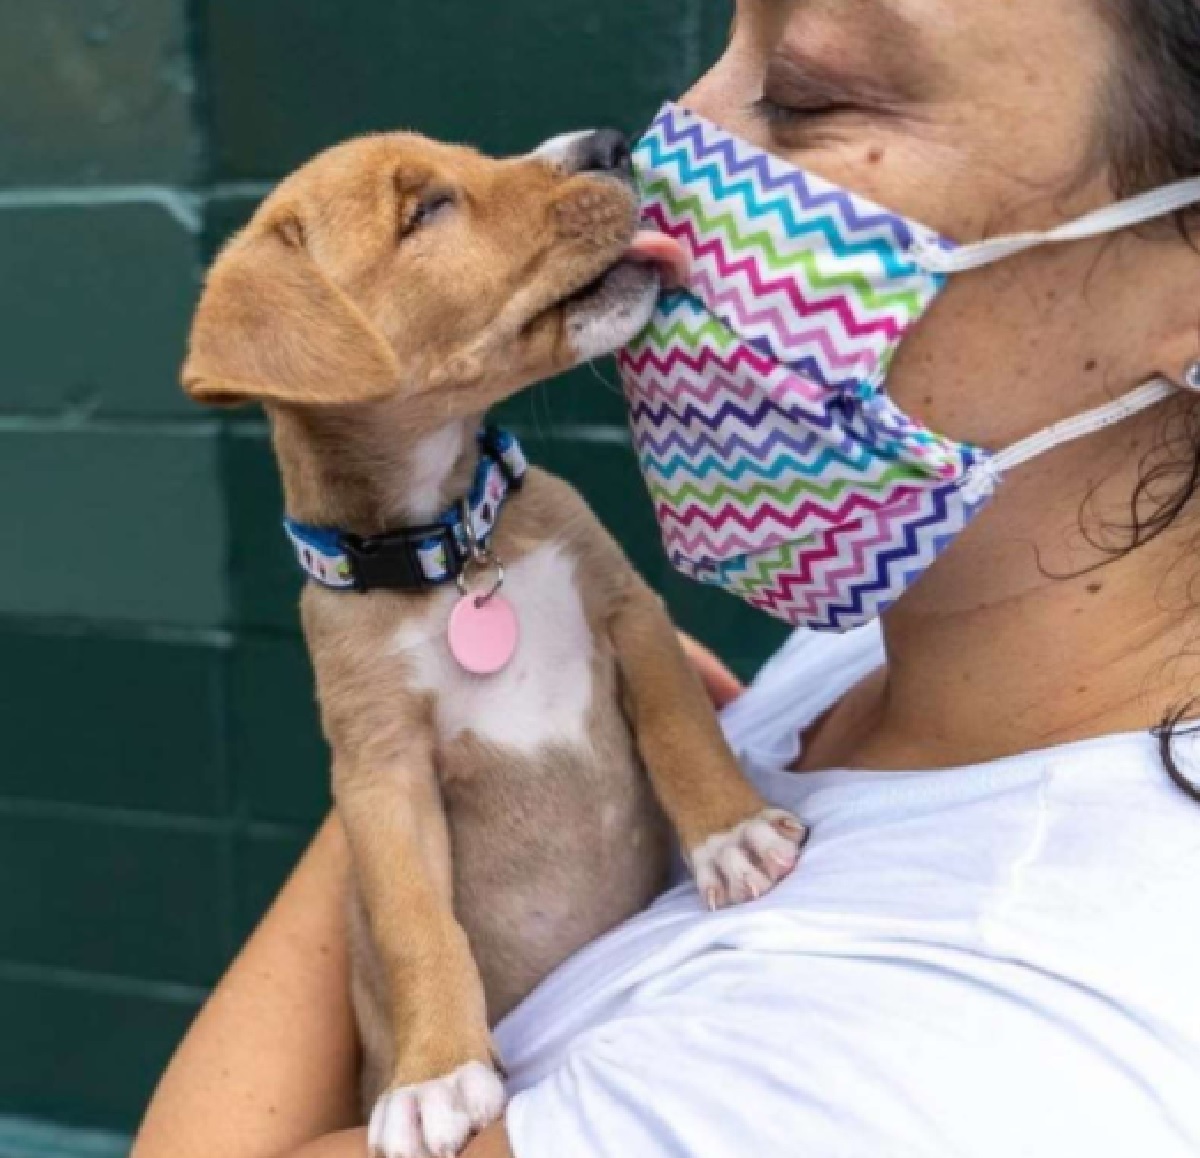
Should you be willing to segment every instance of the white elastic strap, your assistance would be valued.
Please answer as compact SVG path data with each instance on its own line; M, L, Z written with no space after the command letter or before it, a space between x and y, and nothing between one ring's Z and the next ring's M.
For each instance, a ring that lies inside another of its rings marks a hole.
M1088 239L1103 236L1151 221L1200 203L1200 178L1191 178L1102 208L1083 217L1045 232L1033 232L998 238L947 250L919 241L910 253L918 264L932 273L954 273L977 269L1018 253L1044 245Z
M1166 378L1156 378L1116 400L1074 417L1055 424L997 453L976 466L963 484L962 491L968 501L975 501L991 491L1002 476L1013 469L1062 445L1073 442L1119 423L1155 405L1179 389Z

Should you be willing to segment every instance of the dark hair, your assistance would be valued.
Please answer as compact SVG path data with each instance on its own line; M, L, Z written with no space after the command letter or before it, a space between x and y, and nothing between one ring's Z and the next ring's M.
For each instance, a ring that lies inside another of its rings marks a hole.
M1099 0L1116 34L1122 56L1111 92L1105 123L1106 151L1118 196L1128 196L1166 183L1200 175L1200 2L1196 0Z
M1103 144L1116 195L1123 197L1200 174L1200 0L1099 0L1116 34L1120 56L1105 111ZM1160 445L1146 460L1131 504L1130 537L1123 550L1132 551L1173 526L1200 488L1200 403L1187 399L1171 409ZM1167 772L1180 789L1200 804L1200 784L1185 776L1174 757L1173 743L1199 700L1170 710L1155 731ZM1179 215L1178 226L1187 240L1199 215L1195 210Z

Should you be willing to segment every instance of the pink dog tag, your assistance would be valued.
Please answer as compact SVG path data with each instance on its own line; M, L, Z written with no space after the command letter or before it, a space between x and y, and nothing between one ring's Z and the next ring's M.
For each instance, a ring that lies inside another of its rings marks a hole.
M480 597L469 593L461 598L452 610L448 626L448 643L452 654L462 668L472 674L484 676L497 674L505 668L514 656L518 645L519 629L517 617L510 603L499 594L494 594L485 601Z

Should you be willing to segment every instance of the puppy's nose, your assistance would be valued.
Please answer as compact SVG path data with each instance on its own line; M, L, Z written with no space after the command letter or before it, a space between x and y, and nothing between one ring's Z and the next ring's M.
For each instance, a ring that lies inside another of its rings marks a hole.
M626 178L632 177L632 161L630 145L626 136L618 130L602 129L594 132L579 143L575 167L577 172L596 172L613 174Z

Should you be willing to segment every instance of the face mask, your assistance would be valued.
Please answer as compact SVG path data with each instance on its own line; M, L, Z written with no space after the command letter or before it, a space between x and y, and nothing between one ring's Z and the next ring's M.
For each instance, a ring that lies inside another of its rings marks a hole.
M687 285L662 297L648 329L620 356L636 448L672 564L694 580L727 589L776 617L819 630L842 631L868 622L894 603L989 501L1002 474L1029 459L1145 410L1175 389L1168 381L1156 380L1111 404L1050 428L998 454L942 436L903 413L884 389L888 368L905 336L935 300L951 273L973 269L1036 246L1105 235L1200 202L1200 179L1161 189L1051 231L962 246L761 150L679 106L667 104L634 152L647 224L679 239L692 260Z

